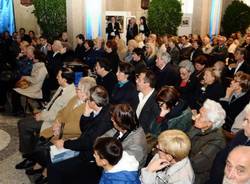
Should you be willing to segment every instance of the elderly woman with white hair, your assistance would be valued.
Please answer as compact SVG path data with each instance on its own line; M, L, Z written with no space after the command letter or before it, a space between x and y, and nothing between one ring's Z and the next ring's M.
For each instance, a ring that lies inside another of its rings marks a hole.
M180 62L179 67L179 71L181 80L178 85L177 88L177 89L180 93L180 97L188 103L188 105L190 105L195 101L194 96L193 94L196 89L197 83L197 81L193 74L191 75L194 71L195 70L193 65L191 61L187 60L184 60Z
M213 161L217 153L225 147L225 140L221 128L225 121L226 114L224 110L220 104L212 100L207 99L204 103L200 110L198 115L194 118L195 121L193 126L188 133L191 140L192 146L190 154L190 158L195 174L195 183L200 184L204 183L208 179L210 170L212 166Z

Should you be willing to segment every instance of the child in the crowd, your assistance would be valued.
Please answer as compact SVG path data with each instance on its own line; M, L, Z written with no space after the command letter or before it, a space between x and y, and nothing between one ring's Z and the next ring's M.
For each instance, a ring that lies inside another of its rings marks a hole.
M138 170L139 164L135 157L128 154L127 152L123 151L122 145L120 141L116 140L115 138L107 137L103 137L97 139L94 146L94 155L97 165L103 168L105 170L104 171L100 180L99 184L140 184L140 182L138 174Z

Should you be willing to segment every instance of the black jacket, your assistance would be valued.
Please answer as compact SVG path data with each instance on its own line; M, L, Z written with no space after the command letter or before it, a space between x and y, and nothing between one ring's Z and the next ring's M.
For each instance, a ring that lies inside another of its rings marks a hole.
M223 179L224 173L224 169L226 164L226 160L228 156L228 155L231 151L231 150L240 145L243 145L250 146L250 140L249 142L248 137L245 136L244 131L245 130L240 130L242 131L239 131L231 142L226 145L226 147L217 154L215 159L214 160L213 165L210 172L210 179L205 183L208 184L221 184Z
M105 106L107 107L103 107L99 114L95 117L91 116L89 117L81 116L80 123L81 134L79 138L75 140L68 140L64 142L64 147L67 149L75 150L76 151L80 151L81 157L89 161L90 160L94 160L93 155L93 145L97 137L101 136L102 135L107 131L112 128L111 117L110 118L109 106Z
M144 105L141 111L140 115L138 119L140 124L144 130L145 133L149 133L150 131L150 127L151 123L155 120L158 115L160 111L160 109L156 101L156 96L157 92L156 89L148 99ZM138 104L137 107L139 104L138 102Z
M107 74L107 75L102 78L103 77L98 76L96 80L96 82L98 85L102 85L107 90L109 94L110 97L111 95L113 90L116 83L117 83L117 79L115 74L111 71Z
M156 76L156 89L158 89L165 85L172 86L177 86L180 80L179 72L178 71L177 67L174 66L170 63L169 63L161 70L158 68L156 66L154 72Z
M130 104L134 110L135 110L139 100L138 98L138 94L135 85L130 81L121 86L120 87L119 83L116 84L113 90L113 92L111 96L111 104L115 104L126 103Z

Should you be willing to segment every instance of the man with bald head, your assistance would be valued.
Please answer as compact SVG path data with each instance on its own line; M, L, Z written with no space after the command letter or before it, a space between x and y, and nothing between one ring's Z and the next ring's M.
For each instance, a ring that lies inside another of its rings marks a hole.
M205 184L221 184L223 179L223 171L225 167L227 158L230 152L236 147L240 145L249 146L250 146L250 104L248 104L244 109L245 115L244 120L242 123L243 130L240 130L232 140L228 143L224 149L217 154L212 167L210 174L210 178L208 182ZM250 155L248 155L249 156L250 158Z
M250 147L248 146L238 146L232 150L229 155L226 162L225 172L223 182L223 184L250 184Z

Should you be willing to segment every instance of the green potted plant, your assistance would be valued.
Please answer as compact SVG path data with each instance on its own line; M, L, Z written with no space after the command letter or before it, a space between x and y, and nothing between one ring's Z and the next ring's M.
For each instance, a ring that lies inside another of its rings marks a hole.
M222 22L223 33L228 36L232 35L230 34L239 31L244 34L246 30L250 24L250 7L241 1L233 1L227 8L225 12L223 17Z
M176 35L178 27L180 26L183 13L181 11L181 5L180 1L176 0L152 0L149 7L148 14L148 19L149 27L152 33L155 33L159 35L167 34Z
M61 33L67 29L66 22L66 0L33 0L33 2L35 9L33 12L37 18L38 23L43 33L44 34L48 36L49 40L53 40L54 38L58 37L60 33Z

